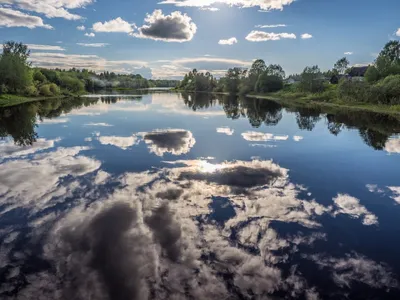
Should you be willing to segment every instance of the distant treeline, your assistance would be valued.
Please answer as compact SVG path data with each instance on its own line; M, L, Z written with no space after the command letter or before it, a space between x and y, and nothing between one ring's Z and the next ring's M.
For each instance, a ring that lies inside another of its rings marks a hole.
M350 102L364 102L378 104L400 104L400 41L391 41L386 44L374 63L369 66L361 67L349 67L350 63L345 56L336 62L331 70L322 72L318 66L310 66L305 68L301 74L297 74L287 77L282 67L276 64L267 65L262 59L255 60L250 69L238 68L229 68L224 77L218 79L210 73L199 72L195 69L184 76L177 89L192 92L220 92L243 95L250 94L262 94L276 92L283 96L309 97L310 100L331 101L340 100Z
M105 72L98 74L92 71L85 69L80 70L74 68L69 70L36 68L32 67L28 60L30 55L30 51L26 45L10 41L3 44L3 52L0 57L0 95L5 94L23 95L29 97L41 96L78 95L87 92L92 92L98 90L112 88L135 89L157 87L174 87L180 82L175 80L148 80L137 74L117 74L113 72Z

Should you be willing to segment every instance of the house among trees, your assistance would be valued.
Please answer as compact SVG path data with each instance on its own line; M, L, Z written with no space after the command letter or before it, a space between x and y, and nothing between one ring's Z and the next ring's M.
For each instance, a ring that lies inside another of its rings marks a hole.
M363 66L359 67L352 67L348 73L347 74L349 78L353 81L364 81L364 77L367 70L369 66Z

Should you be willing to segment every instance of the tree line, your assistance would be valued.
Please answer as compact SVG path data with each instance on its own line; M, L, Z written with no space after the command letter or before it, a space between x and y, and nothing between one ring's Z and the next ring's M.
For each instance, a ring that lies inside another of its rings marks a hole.
M10 41L3 44L3 52L0 56L0 95L9 94L31 97L40 96L77 95L87 92L93 92L98 90L114 88L127 89L139 89L155 87L175 87L179 81L173 80L148 80L137 74L118 74L106 71L99 74L87 69L79 69L73 68L68 70L37 68L33 67L29 61L30 51L25 44Z
M390 41L384 47L373 64L363 68L349 67L350 63L346 57L339 59L330 70L323 72L317 65L305 67L301 74L294 74L287 77L282 67L276 63L268 65L261 59L255 60L249 69L235 67L228 69L225 75L218 79L208 72L206 73L200 72L195 69L184 76L176 89L192 92L221 92L240 95L272 93L277 92L283 95L306 96L313 100L326 101L342 100L350 102L365 102L377 104L400 104L400 41ZM364 72L359 70L364 68Z

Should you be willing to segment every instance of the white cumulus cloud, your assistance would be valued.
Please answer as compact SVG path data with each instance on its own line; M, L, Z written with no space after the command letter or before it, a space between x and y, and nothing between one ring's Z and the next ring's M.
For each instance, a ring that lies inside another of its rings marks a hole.
M274 41L284 39L295 39L297 38L295 34L293 33L270 33L262 31L258 31L254 30L247 35L246 40L253 42L272 41Z
M223 45L232 45L238 43L238 40L234 37L227 39L223 39L218 42L218 44Z
M93 33L85 33L85 36L90 37L95 37L95 34Z
M197 26L188 15L178 11L173 12L169 15L164 15L162 10L155 10L152 14L148 14L144 20L146 24L139 28L138 29L139 33L131 34L134 36L139 38L143 38L163 41L168 42L186 42L192 40L197 31Z
M121 18L121 17L116 18L116 19L104 22L105 23L98 22L94 24L93 25L92 29L96 32L122 32L129 33L133 32L134 29L134 25L129 23Z
M80 25L82 26L77 26L77 30L82 31L84 31L86 29L84 25Z
M312 35L308 33L305 33L301 35L301 38L304 39L310 39L314 37Z
M37 27L41 27L47 29L53 29L52 25L45 24L41 18L36 16L32 16L19 11L4 7L0 7L0 27L26 27L32 29Z

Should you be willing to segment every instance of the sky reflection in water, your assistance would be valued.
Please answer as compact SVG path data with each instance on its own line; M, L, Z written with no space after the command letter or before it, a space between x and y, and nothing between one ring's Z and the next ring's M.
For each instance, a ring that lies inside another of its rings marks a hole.
M2 299L264 299L269 297L315 299L395 299L400 296L399 285L400 263L399 254L400 202L400 121L395 117L363 112L325 111L315 108L283 107L271 101L155 92L136 96L102 96L39 102L0 110L0 180L0 294Z

